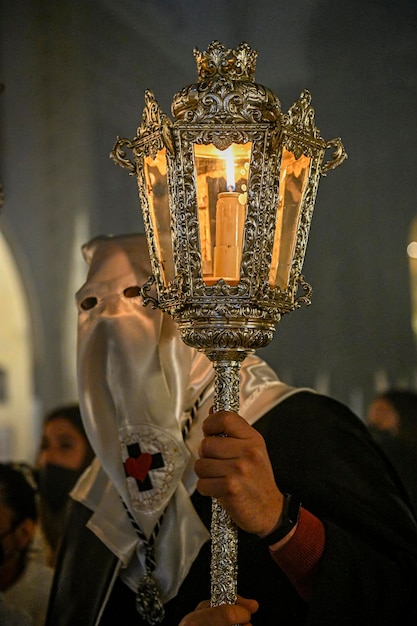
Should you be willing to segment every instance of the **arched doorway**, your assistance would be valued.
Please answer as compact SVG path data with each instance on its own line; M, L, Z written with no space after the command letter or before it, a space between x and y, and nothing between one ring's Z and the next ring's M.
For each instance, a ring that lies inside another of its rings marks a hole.
M32 320L28 298L22 276L10 246L3 232L0 230L0 393L0 461L12 460L33 462L39 440L38 425L33 380L34 346Z

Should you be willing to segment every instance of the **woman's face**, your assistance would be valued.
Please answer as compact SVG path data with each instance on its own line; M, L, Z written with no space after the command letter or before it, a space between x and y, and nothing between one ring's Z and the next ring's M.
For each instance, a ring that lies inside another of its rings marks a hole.
M87 443L81 433L75 428L71 422L64 417L56 417L47 423L44 428L38 460L38 466L42 467L48 464L57 465L69 469L77 470L81 468L85 461L88 449Z

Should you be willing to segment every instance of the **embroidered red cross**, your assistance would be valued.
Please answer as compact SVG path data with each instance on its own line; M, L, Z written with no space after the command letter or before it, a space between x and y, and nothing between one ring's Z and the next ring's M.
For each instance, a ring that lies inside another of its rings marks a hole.
M147 452L141 452L139 443L135 443L126 446L129 455L123 465L127 476L133 477L136 481L139 491L144 491L151 490L153 487L149 472L152 470L164 467L164 461L161 453L151 454Z

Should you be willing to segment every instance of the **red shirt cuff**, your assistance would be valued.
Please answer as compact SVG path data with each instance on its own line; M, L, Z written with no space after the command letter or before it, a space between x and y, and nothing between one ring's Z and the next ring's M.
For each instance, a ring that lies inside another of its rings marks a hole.
M282 570L296 589L303 600L308 603L310 602L313 594L315 581L319 564L322 557L325 545L325 532L323 523L317 518L306 510L301 507L298 524L292 537L281 547L276 550L270 550L272 558Z

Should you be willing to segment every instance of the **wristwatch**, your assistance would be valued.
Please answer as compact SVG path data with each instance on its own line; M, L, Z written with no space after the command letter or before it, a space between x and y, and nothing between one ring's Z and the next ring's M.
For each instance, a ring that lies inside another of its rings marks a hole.
M282 539L295 527L298 522L301 506L301 502L297 495L293 494L284 494L284 502L283 509L279 526L266 536L259 538L260 543L269 547L270 546L278 542Z

